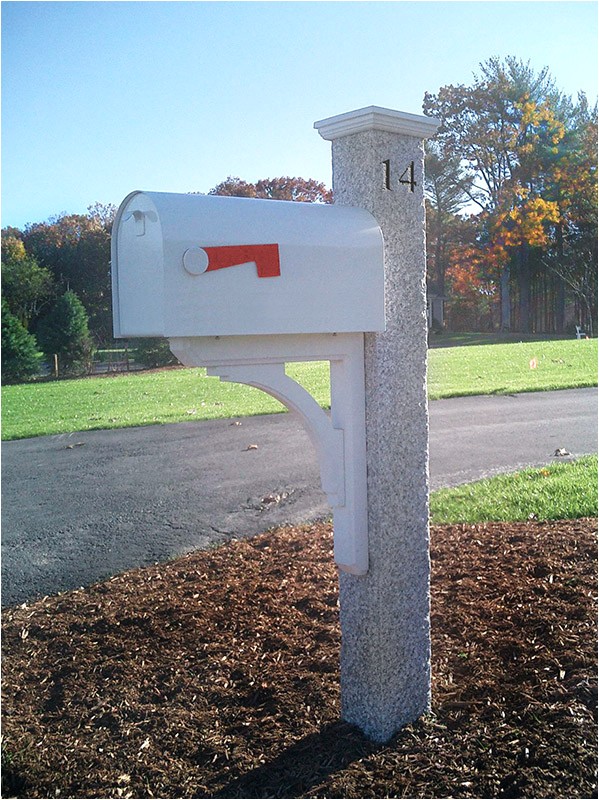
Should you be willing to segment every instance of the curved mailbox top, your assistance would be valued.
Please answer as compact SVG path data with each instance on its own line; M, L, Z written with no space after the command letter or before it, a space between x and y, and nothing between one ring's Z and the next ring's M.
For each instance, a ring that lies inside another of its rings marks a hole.
M115 337L157 336L176 337L225 335L380 331L385 329L383 238L377 222L367 211L357 208L296 202L136 191L127 196L117 212L112 233L112 276Z

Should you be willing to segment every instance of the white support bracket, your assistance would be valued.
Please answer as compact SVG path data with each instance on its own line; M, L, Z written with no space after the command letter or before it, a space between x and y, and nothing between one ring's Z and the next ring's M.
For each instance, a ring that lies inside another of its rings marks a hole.
M355 575L365 575L368 570L367 502L364 367L364 342L362 333L316 334L171 338L170 349L185 366L205 366L209 375L218 376L221 380L248 384L269 393L299 415L316 449L319 462L322 486L333 510L335 559L340 569ZM288 361L330 361L331 391L331 416L321 408L309 392L286 374L285 365Z
M262 390L271 395L302 417L311 440L317 452L319 461L322 487L328 498L330 504L333 508L345 505L343 430L334 428L331 419L306 390L286 374L284 363L267 363L242 366L226 366L208 367L207 374L211 376L218 376L221 380L246 384Z

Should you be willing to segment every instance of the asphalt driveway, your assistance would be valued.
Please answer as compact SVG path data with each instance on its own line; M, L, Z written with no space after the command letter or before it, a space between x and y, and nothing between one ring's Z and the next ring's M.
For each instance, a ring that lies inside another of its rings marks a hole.
M144 566L286 523L294 524L326 517L331 513L320 487L315 453L301 424L292 413L241 419L237 422L220 420L45 437L2 443L2 605L10 605L98 581L133 567ZM430 404L430 459L431 487L451 486L522 467L550 463L562 447L574 457L597 451L597 388L543 393L439 400Z

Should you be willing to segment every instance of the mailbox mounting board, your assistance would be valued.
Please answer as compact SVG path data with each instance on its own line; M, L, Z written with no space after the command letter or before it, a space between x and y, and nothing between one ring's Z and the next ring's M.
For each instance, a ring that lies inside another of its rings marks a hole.
M377 222L369 212L358 208L296 202L136 191L127 196L119 208L112 232L112 267L114 324L116 337L164 336L168 337L376 331L385 330L383 237Z

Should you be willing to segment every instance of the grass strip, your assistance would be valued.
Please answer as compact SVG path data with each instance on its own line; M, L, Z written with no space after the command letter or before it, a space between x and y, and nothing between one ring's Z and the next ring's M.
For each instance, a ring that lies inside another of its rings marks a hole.
M573 340L527 341L504 344L478 345L443 348L429 350L428 379L429 399L436 399L472 395L505 394L597 386L597 363L598 353L597 340Z
M119 428L186 421L236 417L279 412L285 409L280 403L257 389L206 377L204 369L175 369L169 370L2 387L2 438L6 440L86 430ZM451 347L430 350L428 383L430 399L481 394L511 393L597 386L597 340L565 340ZM288 373L312 393L319 404L326 408L330 407L329 366L321 361L289 364Z
M491 521L514 521L572 519L597 516L597 485L598 477L597 456L586 456L570 462L555 463L539 468L530 468L456 487L431 492L431 520L433 524L475 523Z
M285 406L260 390L240 384L221 382L216 378L207 378L204 369L173 369L153 372L122 374L112 376L10 386L3 387L2 439L7 440L77 431L109 429L282 412ZM312 393L316 400L324 407L330 406L329 374L323 363L309 362L289 365L288 373Z

